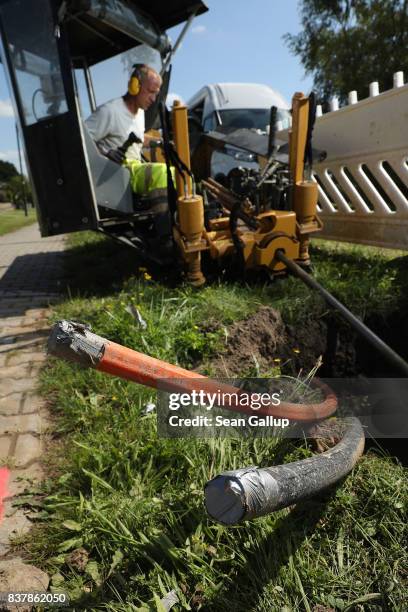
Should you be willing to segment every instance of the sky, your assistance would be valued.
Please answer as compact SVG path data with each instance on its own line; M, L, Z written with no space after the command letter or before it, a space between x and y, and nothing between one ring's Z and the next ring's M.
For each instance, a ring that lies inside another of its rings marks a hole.
M310 92L312 85L311 76L305 77L304 70L298 58L291 54L282 37L287 32L294 34L299 32L301 28L296 0L203 0L210 10L206 14L196 17L174 58L169 92L186 101L205 84L223 82L248 82L265 84L280 92L289 103L295 91ZM97 105L125 93L128 75L123 63L116 57L91 68ZM12 162L18 167L18 161L14 117L3 69L0 63L0 158ZM182 26L168 30L168 34L174 44ZM89 115L89 107L85 96L81 94L83 116ZM83 93L83 82L80 76L77 83Z

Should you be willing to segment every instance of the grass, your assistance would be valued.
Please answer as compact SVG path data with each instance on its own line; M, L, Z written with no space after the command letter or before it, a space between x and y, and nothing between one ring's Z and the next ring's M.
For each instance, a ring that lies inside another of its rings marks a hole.
M295 611L328 612L332 610L405 610L407 556L403 544L406 525L404 510L408 495L406 478L402 466L382 453L367 452L351 475L321 496L253 522L226 529L206 518L202 496L206 481L225 469L293 461L311 455L306 443L271 439L180 440L157 437L155 415L144 415L143 406L156 399L153 390L52 359L42 374L42 388L56 418L57 447L50 458L54 478L48 481L38 525L29 544L30 557L50 573L52 587L70 592L73 610L162 611L161 597L174 589L180 602L173 610ZM225 342L227 325L256 311L264 303L280 309L287 320L295 323L326 307L294 278L268 285L213 281L201 290L152 279L127 250L97 237L83 234L71 237L71 269L81 268L81 274L71 278L70 297L55 309L54 318L70 318L91 323L96 333L159 358L188 367L210 364ZM381 310L384 316L397 309L406 296L402 262L358 250L332 251L320 242L313 252L317 278L358 313ZM72 553L83 547L84 562L80 565ZM148 327L143 328L134 316L136 308ZM221 322L215 332L210 321Z
M37 219L35 210L32 208L28 208L28 214L26 217L23 210L4 210L0 211L0 236L9 233L26 226L35 223Z

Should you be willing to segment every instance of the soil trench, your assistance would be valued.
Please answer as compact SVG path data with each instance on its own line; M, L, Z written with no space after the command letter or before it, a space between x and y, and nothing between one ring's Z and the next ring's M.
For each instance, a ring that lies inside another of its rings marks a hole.
M256 371L269 373L274 368L280 367L282 374L294 376L301 375L305 376L320 364L317 372L320 377L340 378L364 375L368 377L400 377L400 373L396 371L379 352L353 330L333 311L311 313L309 318L296 324L286 324L281 313L269 306L263 306L256 313L245 319L236 322L227 329L225 351L210 363L215 375L222 376L255 375ZM364 323L404 358L408 358L408 344L404 339L407 335L407 322L396 315L385 320L379 317L372 317ZM210 329L214 331L217 325L213 324Z

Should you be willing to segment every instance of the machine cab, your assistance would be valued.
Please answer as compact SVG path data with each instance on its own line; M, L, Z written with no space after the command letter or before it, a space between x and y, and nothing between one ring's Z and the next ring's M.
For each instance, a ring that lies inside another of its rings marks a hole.
M42 236L46 236L87 229L100 229L132 217L134 211L128 171L100 154L86 129L81 115L74 69L83 69L91 111L96 107L89 67L142 44L161 58L161 69L164 85L161 92L165 95L170 71L171 46L165 30L207 10L203 2L192 0L179 0L165 4L156 0L0 0L0 16L1 58L7 77L23 139L27 166L31 180ZM152 123L152 117L146 117L146 124Z

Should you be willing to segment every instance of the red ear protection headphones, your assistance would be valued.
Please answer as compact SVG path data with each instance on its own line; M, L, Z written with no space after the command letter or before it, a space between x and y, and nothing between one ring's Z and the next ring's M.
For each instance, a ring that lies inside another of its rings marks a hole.
M133 71L129 81L128 90L129 94L134 96L138 94L141 88L142 70L144 66L143 64L134 64L133 67Z

